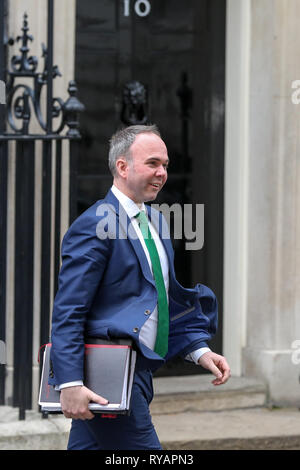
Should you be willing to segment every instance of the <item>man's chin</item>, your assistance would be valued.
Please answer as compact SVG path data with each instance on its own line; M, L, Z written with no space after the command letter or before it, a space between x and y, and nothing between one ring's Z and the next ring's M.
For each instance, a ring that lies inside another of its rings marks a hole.
M159 191L155 191L157 192L153 192L152 194L148 194L148 196L145 200L145 202L153 201L157 198Z
M154 201L157 197L159 193L162 188L161 186L160 188L154 189L156 188L152 188L149 192L149 190L145 191L142 197L142 202L147 202Z

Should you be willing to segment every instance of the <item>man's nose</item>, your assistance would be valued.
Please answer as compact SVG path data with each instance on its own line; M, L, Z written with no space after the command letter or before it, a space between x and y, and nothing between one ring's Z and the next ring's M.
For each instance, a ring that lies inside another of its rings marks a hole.
M167 176L167 169L162 165L161 165L157 168L156 175L159 176L163 177Z

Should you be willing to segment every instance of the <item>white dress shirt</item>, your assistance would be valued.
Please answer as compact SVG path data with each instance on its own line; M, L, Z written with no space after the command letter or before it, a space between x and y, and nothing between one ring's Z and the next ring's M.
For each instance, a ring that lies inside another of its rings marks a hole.
M141 210L145 211L147 213L144 203L138 205L113 185L111 190L122 206L130 219L133 228L134 228L141 243L148 261L152 273L152 266L150 256L147 248L136 217ZM156 339L158 318L158 310L157 306L149 316L140 331L139 338L140 342L144 344L153 351L154 349ZM156 245L160 260L167 296L168 298L169 284L169 270L168 259L163 245L157 232L149 220L149 228ZM204 347L196 350L186 356L185 359L197 364L199 359L205 352L210 351L210 348ZM79 385L83 385L83 381L75 381L59 385L58 389Z

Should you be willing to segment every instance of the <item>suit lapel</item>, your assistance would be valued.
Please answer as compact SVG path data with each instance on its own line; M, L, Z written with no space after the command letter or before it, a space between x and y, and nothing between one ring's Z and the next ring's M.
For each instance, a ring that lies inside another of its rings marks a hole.
M135 230L131 227L131 223L129 218L126 212L123 207L115 196L110 189L106 196L104 202L110 205L111 211L112 209L116 213L117 231L117 239L128 239L132 246L135 252L141 267L144 277L155 287L155 283L144 250L136 234Z

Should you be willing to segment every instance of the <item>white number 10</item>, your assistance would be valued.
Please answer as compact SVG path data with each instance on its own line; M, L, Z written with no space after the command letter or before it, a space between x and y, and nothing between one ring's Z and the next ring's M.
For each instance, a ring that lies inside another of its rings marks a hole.
M149 1L147 0L136 0L134 7L135 11L138 16L143 17L147 16L150 13L151 9L151 5ZM123 0L124 2L124 16L129 16L130 14L130 0Z

